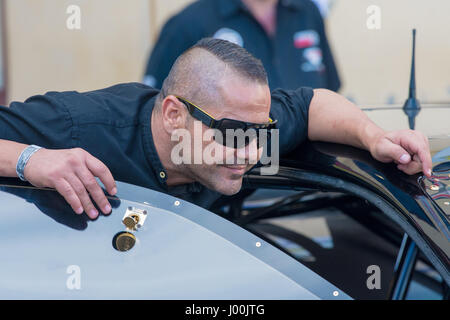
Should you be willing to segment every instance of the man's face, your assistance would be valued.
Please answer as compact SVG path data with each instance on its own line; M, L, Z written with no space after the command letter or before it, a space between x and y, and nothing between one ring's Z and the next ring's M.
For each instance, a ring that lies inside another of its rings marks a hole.
M209 141L204 141L201 136L195 136L194 124L199 127L199 123L194 123L195 119L191 118L187 128L190 132L193 139L201 139L203 152L207 146L211 151L211 147L220 154L221 161L212 164L208 164L204 161L200 164L190 164L185 167L190 171L189 175L197 181L209 188L227 195L232 195L236 193L241 189L243 176L261 157L262 148L256 148L256 139L253 140L246 146L236 149L224 146L213 140ZM255 123L267 123L269 119L270 103L271 99L269 86L247 80L235 75L223 76L219 86L219 92L222 98L213 106L201 106L213 117L218 120L225 118ZM202 123L203 133L209 128ZM192 145L192 157L197 150Z

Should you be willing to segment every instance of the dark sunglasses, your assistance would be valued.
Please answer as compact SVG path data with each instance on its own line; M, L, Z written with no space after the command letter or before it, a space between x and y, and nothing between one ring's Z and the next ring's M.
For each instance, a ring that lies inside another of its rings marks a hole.
M273 120L269 118L269 122L265 123L251 123L232 119L224 118L217 120L201 108L189 101L181 97L173 95L185 105L192 116L210 128L218 130L221 134L221 138L217 137L217 131L216 133L215 140L222 143L225 146L238 149L248 145L252 141L256 138L257 144L257 148L263 147L270 138L271 129L275 129L276 127L277 120Z

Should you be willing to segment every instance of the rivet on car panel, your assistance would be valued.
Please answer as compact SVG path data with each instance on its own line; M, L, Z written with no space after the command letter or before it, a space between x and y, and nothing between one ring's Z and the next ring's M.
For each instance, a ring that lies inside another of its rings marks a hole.
M123 231L116 234L113 238L113 246L116 250L124 252L124 251L128 251L133 248L136 242L136 238L132 233Z

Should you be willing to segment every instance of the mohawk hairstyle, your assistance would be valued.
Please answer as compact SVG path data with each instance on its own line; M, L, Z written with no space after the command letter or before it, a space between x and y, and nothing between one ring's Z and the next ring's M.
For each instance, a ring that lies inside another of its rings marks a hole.
M240 46L231 42L225 40L212 38L204 38L200 40L190 49L201 48L209 52L239 73L250 80L254 80L267 85L267 74L261 61L248 52L247 50Z
M177 58L163 83L161 93L158 99L159 103L168 94L176 94L200 103L206 104L211 103L219 98L217 87L220 79L227 69L231 70L235 73L247 80L255 82L264 85L268 84L267 74L261 61L253 56L245 49L240 46L225 40L210 38L203 38Z

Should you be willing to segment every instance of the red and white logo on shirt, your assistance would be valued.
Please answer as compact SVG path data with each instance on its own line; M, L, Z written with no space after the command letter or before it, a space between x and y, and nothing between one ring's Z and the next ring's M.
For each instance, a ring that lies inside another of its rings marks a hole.
M318 34L315 30L303 30L295 33L293 39L294 47L298 49L302 49L301 53L303 58L300 66L303 72L320 72L324 70L322 51L319 46L320 42L320 38Z
M294 46L299 49L307 48L313 46L318 46L320 42L320 39L318 33L314 30L302 30L304 31L299 31L294 34Z

